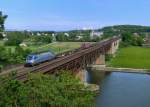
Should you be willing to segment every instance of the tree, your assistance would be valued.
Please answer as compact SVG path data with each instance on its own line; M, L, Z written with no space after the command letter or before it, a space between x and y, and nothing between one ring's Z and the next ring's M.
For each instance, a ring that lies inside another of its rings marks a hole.
M56 75L52 75L34 74L29 74L28 79L29 80L25 83L23 83L15 79L13 75L9 77L1 78L0 81L0 86L1 84L0 91L0 106L3 107L89 107L94 106L94 96L95 94L87 89L82 83L71 74L70 75L69 71L62 72Z
M124 33L122 33L122 41L121 46L125 47L130 45L135 46L142 46L143 42L143 40L142 36L138 35L133 35L132 33L126 32Z
M7 17L7 15L3 15L1 11L0 12L0 40L3 36L2 33L4 30L5 29L4 24Z
M138 46L143 46L141 45L145 42L144 41L142 37L138 37L136 40Z
M56 36L56 41L64 42L68 41L68 39L67 35L66 35L63 33L58 33Z
M133 34L129 32L125 32L121 34L122 40L120 47L126 47L130 45L133 45L134 41L134 39L132 35Z
M95 37L95 38L91 40L94 42L98 42L102 39L99 37Z
M124 32L126 33L122 33L121 37L122 35L122 41L125 42L126 42L130 43L132 39L132 34L128 32Z
M18 46L19 47L16 47L12 52L12 49L11 48L7 48L3 46L0 46L0 51L1 49L0 56L0 62L1 60L3 65L5 63L6 64L19 63L23 63L26 57L30 52L31 54L31 50L27 49L24 49Z
M52 36L50 35L43 35L39 36L34 36L35 42L47 43L51 43L52 41Z
M8 32L7 35L8 40L5 42L5 45L13 46L17 46L21 43L22 43L26 36L25 33L19 32Z

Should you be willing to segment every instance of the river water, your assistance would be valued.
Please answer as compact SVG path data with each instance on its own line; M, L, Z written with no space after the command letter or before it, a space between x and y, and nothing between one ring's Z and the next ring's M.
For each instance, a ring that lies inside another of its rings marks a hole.
M89 71L87 74L87 82L90 83L98 84L100 87L100 94L97 96L96 101L96 107L150 107L150 75L144 74L126 73L111 73L106 75L104 72L96 71Z

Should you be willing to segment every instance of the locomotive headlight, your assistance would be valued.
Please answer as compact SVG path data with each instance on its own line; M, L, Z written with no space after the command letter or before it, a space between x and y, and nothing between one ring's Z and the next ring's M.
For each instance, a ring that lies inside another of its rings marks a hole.
M34 60L30 60L31 63L34 63Z

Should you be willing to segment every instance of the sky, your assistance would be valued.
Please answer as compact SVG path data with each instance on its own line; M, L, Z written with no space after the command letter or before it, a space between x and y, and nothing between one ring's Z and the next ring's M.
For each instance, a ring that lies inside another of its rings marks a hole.
M149 26L150 24L150 0L0 0L0 9L3 13L8 15L8 17L5 25L6 29L15 30L53 30L58 31L63 30L82 29L91 28L95 29L100 28L106 26L115 25L128 24L141 25L145 25Z

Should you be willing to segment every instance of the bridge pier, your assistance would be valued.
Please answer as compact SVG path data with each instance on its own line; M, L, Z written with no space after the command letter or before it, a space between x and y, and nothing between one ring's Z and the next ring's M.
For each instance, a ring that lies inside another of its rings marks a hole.
M105 54L100 54L98 58L96 60L94 64L97 65L105 65Z
M115 53L116 53L119 47L119 42L120 44L121 39L119 39L113 42L112 43L110 49L105 53L112 55L114 56L112 57L115 57Z
M82 69L76 74L76 78L80 79L80 81L83 81L81 82L86 83L86 72L88 72L84 69Z

